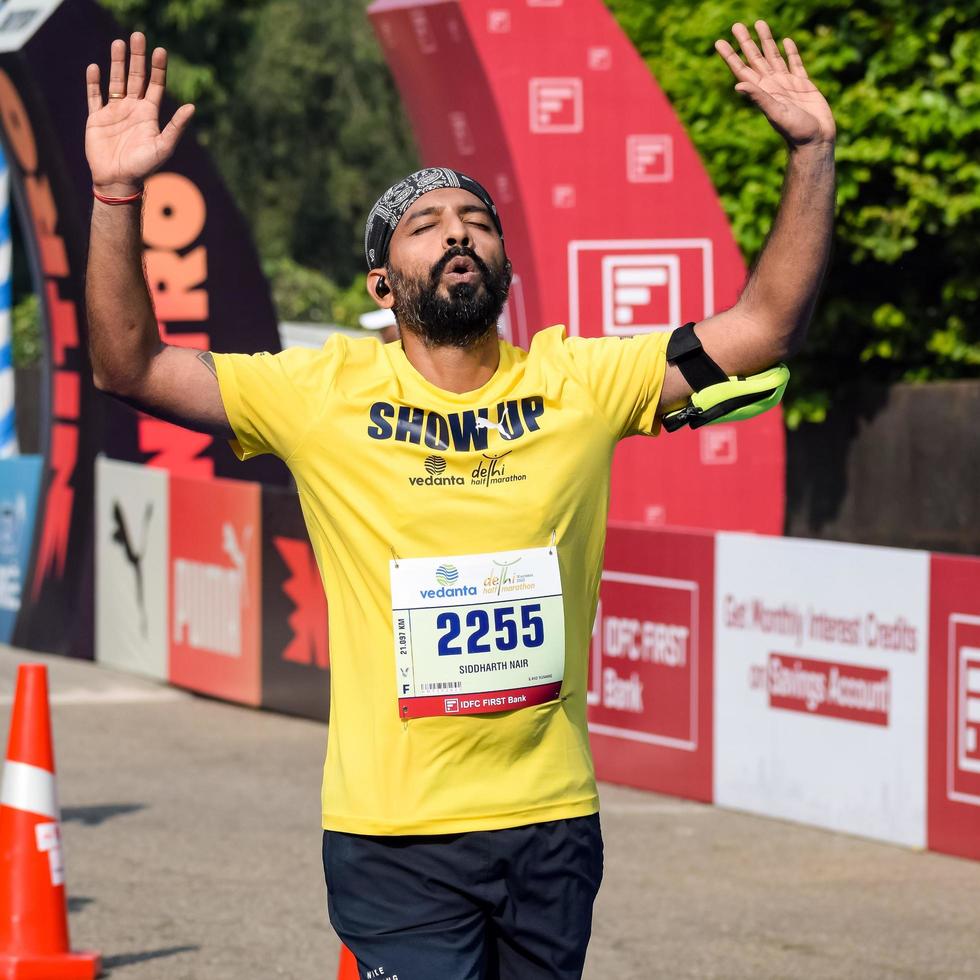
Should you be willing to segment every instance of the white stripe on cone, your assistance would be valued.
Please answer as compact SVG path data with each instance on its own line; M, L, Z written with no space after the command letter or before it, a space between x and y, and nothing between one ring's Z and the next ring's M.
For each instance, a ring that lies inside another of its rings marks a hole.
M0 805L57 819L59 815L54 775L47 770L28 764L7 760L4 767L2 786L0 790Z

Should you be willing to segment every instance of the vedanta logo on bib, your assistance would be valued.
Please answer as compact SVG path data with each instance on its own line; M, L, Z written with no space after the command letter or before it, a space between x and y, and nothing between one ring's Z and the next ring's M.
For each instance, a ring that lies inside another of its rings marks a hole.
M420 597L425 599L442 598L450 598L468 596L475 596L478 594L476 588L472 586L441 586L436 589L419 590Z

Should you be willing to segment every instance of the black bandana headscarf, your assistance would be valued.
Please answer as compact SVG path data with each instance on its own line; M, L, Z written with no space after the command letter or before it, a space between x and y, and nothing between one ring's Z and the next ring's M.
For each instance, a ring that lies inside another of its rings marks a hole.
M365 238L365 256L369 269L379 268L385 265L392 236L400 220L417 199L428 192L445 188L460 188L473 194L487 206L499 234L503 238L502 226L493 201L489 193L479 182L457 171L445 168L427 168L411 174L388 189L374 205L367 220Z

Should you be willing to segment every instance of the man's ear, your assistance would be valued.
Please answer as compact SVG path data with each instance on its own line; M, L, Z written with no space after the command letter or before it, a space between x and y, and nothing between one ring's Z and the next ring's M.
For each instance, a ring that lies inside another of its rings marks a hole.
M367 276L366 285L367 290L380 308L391 309L394 303L394 298L389 284L387 280L387 270L383 268L371 269Z

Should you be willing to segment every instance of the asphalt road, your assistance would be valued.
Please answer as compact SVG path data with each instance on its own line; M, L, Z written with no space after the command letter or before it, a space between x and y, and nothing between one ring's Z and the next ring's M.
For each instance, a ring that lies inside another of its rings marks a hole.
M67 870L73 944L102 951L107 974L116 980L255 980L274 977L334 979L339 945L326 920L320 857L319 784L326 729L316 723L225 705L82 663L0 649L0 731L6 733L16 664L23 659L48 662ZM712 978L848 978L874 980L980 977L980 864L876 843L606 785L601 788L606 870L586 972L588 980Z

